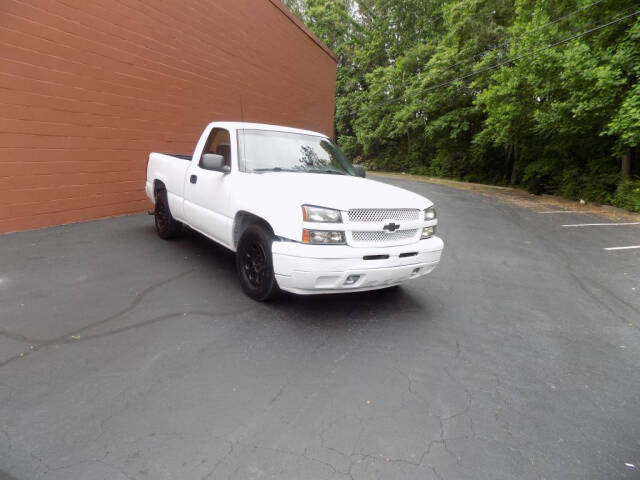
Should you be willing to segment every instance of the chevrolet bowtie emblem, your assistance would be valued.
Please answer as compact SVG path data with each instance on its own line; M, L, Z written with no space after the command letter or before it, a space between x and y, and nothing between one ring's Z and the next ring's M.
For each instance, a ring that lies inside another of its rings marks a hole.
M399 229L400 227L401 226L393 222L391 222L383 226L383 230L385 230L391 233Z

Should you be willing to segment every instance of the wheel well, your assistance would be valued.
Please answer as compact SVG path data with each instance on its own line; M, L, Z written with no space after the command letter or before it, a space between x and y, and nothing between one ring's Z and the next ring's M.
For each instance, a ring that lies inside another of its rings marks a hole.
M233 245L236 249L240 238L240 236L246 227L250 225L260 225L267 229L272 235L274 232L270 224L264 219L247 211L239 211L235 217L233 227Z
M154 199L157 194L157 193L161 191L166 190L166 187L162 181L156 179L155 181L154 179L154 189L153 194L154 192Z

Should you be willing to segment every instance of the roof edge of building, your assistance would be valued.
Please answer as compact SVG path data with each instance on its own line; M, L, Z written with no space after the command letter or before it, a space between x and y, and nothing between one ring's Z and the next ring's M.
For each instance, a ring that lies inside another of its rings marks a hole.
M321 41L300 19L283 4L280 0L268 0L286 16L301 30L325 52L329 56L337 63L337 58L330 48Z

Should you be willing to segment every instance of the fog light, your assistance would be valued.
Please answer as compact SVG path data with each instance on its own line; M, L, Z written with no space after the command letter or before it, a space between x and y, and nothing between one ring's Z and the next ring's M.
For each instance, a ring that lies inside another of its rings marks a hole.
M435 235L436 231L436 227L437 226L434 225L430 226L424 227L421 235L421 239L427 239Z
M349 275L346 279L344 283L344 285L352 285L356 283L359 280L360 276L361 275Z

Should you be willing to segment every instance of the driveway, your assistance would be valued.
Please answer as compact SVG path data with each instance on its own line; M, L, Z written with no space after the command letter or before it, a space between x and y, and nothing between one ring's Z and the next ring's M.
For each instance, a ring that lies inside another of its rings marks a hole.
M441 263L434 273L393 290L339 296L289 297L261 305L245 297L236 281L233 255L193 232L169 243L156 237L151 216L137 215L0 236L0 479L34 480L205 479L489 479L640 479L640 249L604 250L640 244L640 225L586 225L611 222L589 214L563 213L542 214L465 190L399 179L384 180L426 195L436 202L445 249Z

